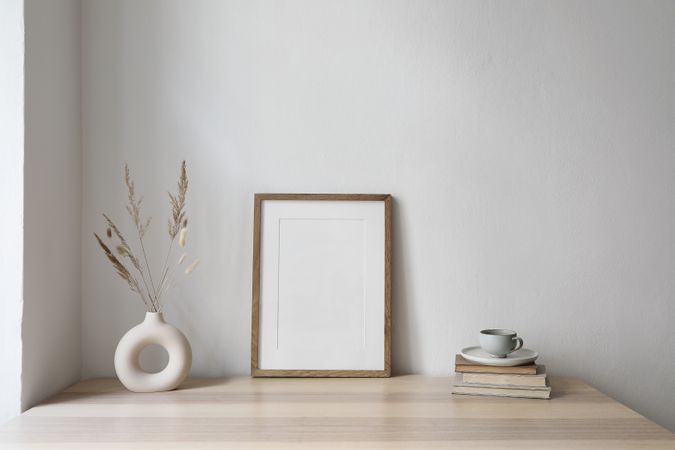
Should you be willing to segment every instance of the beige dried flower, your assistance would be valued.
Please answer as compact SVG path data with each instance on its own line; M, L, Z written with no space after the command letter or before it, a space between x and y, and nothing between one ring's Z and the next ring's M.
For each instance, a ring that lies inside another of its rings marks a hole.
M140 252L135 252L131 245L126 240L114 222L105 214L106 225L105 234L110 241L107 246L95 233L96 240L119 276L126 281L132 291L138 294L151 312L161 311L161 298L173 284L178 267L187 259L187 254L183 253L177 262L172 256L172 249L176 240L182 248L186 243L188 222L185 211L186 197L188 186L188 180L185 160L181 162L176 194L168 193L170 202L170 218L168 222L169 246L157 284L153 278L144 243L144 238L152 220L141 216L141 206L144 198L137 195L128 165L124 165L124 181L127 188L127 203L126 208L137 232ZM186 275L192 272L200 262L196 259L185 271ZM126 266L127 259L130 264ZM141 258L136 257L137 253Z
M178 184L178 190L176 195L172 195L169 191L168 195L170 199L171 212L171 216L168 225L169 238L174 239L180 230L181 226L186 219L186 215L184 211L187 190L188 188L188 181L185 161L182 161Z
M124 247L125 251L124 255L128 257L133 265L138 271L144 279L143 269L138 259L134 254L130 246L114 222L106 214L102 214L108 225L108 229L116 235L119 240L122 247Z
M194 261L186 268L185 273L186 275L192 273L198 265L199 264L199 260L198 259Z
M131 290L139 295L150 311L153 306L152 302L148 302L137 281L124 265L112 252L104 243L98 235L94 232L94 236L108 259L112 264L119 276L126 281Z

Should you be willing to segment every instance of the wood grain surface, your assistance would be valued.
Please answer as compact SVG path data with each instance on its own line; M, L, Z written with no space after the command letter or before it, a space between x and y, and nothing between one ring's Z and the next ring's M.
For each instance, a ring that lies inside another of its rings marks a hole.
M0 427L0 448L23 449L282 449L523 449L675 449L675 435L587 385L574 379L552 378L553 400L540 400L451 396L451 377L434 378L415 376L376 379L277 379L249 378L188 380L179 390L164 393L138 394L127 391L114 379L100 379L82 382Z

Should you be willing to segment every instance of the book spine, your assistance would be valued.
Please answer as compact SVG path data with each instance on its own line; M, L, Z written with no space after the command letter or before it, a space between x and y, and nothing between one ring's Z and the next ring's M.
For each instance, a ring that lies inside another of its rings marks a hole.
M550 399L550 390L539 391L535 391L512 389L491 389L463 386L455 386L452 391L453 394L470 395L484 396L505 397L540 399Z
M455 365L455 372L460 373L481 373L504 374L530 375L534 375L538 372L536 367L516 367L502 368L491 366L481 366L459 365Z
M522 375L500 374L486 374L464 373L461 380L465 383L511 386L536 387L545 387L547 384L546 375Z

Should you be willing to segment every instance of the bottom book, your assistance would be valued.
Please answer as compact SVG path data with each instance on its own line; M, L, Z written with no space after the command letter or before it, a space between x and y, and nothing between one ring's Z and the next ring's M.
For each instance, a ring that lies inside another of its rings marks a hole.
M461 376L456 376L453 386L452 393L454 394L487 396L510 397L522 398L545 399L550 399L551 391L551 386L531 387L500 385L494 385L470 383L466 383L462 381Z

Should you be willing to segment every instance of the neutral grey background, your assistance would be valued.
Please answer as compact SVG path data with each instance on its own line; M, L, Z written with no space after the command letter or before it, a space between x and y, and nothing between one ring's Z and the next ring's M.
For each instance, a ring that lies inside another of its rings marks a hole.
M24 1L25 41L25 94L24 201L23 328L22 382L21 405L25 409L77 381L81 371L81 306L80 285L82 171L80 97L80 2L76 0L45 1L41 0Z
M103 210L124 221L121 168L128 160L155 226L150 235L150 251L156 255L165 243L166 189L174 186L180 159L189 160L190 253L202 259L202 266L171 295L166 317L186 332L194 349L193 375L248 374L249 367L252 209L254 192L329 192L392 193L394 197L394 372L451 375L454 352L475 342L481 327L516 328L529 348L537 349L552 374L576 376L675 430L675 87L675 3L671 1L241 1L90 1L82 2L82 74L84 181L82 240L82 352L84 377L113 375L113 351L123 333L143 318L143 307L112 272L90 233L104 229L99 215Z

